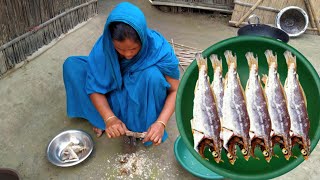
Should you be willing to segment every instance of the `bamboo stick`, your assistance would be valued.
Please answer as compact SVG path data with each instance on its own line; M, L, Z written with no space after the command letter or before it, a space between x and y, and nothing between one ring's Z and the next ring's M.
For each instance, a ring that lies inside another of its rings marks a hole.
M264 0L259 0L253 5L255 6L252 6L246 14L242 17L240 19L235 25L237 27L252 13L263 1Z
M276 12L276 13L280 12L280 10L272 7L262 6L257 6L256 9L259 9L269 11ZM254 4L243 2L236 0L234 2L234 3L242 6L250 7L254 6Z

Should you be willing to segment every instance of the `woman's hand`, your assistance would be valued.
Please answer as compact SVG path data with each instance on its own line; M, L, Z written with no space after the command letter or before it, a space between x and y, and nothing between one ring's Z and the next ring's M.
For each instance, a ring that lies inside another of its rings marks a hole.
M115 117L109 120L107 120L106 125L106 131L105 129L108 138L113 138L118 137L126 134L124 133L128 130L125 125L121 120L116 117Z
M164 131L165 127L164 124L163 124L158 121L155 122L150 126L144 139L143 142L144 143L148 141L152 141L154 145L158 145L160 144L162 140L162 136L164 135Z

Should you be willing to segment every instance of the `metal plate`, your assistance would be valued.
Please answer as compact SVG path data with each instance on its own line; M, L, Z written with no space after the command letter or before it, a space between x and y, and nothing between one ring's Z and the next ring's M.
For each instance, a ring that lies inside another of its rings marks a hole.
M83 131L79 130L69 130L62 132L52 139L47 148L47 159L53 164L60 167L68 167L76 165L80 163L86 159L91 153L93 149L93 141L90 135L87 133ZM74 162L64 162L61 157L63 149L71 142L72 138L76 138L78 139L80 144L84 145L86 148L84 151L79 154L79 160Z

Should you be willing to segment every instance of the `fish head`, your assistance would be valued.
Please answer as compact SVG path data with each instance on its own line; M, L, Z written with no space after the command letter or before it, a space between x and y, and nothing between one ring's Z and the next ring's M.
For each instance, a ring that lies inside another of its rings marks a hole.
M310 143L309 143L305 141L304 140L302 145L299 145L300 151L303 156L305 160L307 160L310 153Z
M241 153L242 153L246 161L248 161L250 157L249 148L249 146L245 147L241 149Z
M230 164L234 165L235 162L237 158L236 152L236 148L235 143L234 141L231 141L229 145L228 143L227 155L228 161L229 159Z
M234 140L237 145L238 143L239 148L240 147L242 155L243 155L246 161L248 161L250 157L249 146L248 142L247 144L248 140L247 142L246 138L242 137L235 137Z
M309 155L309 151L305 149L302 149L300 150L302 155L303 155L304 159L307 160Z
M293 136L292 139L293 146L295 144L299 144L299 148L301 153L305 160L307 160L310 153L310 142L309 138L308 138L304 136Z
M262 152L265 159L268 163L269 163L272 157L272 149L270 148L266 149L265 148Z
M221 161L221 151L217 149L216 149L211 152L213 157L216 162L216 163L220 163Z
M286 160L289 160L291 156L292 152L291 154L291 147L292 147L290 139L285 136L281 135L274 135L272 138L273 145L274 144L279 144L279 145L284 156Z
M235 154L236 153L232 153L228 152L227 155L228 159L230 163L230 164L234 165L235 162L237 157Z
M281 150L286 160L289 160L291 156L291 149L288 147L283 147Z

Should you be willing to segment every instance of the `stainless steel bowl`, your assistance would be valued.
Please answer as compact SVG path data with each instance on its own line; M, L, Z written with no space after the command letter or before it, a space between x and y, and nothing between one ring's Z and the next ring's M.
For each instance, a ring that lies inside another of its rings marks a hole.
M305 32L308 26L309 20L307 13L301 8L296 6L290 6L281 10L277 15L275 21L277 28L281 29L287 33L290 37L295 37L299 36Z
M47 148L47 157L50 162L55 165L61 167L68 167L73 166L80 163L86 159L91 153L93 149L93 141L90 135L87 133L83 131L79 130L68 130L63 132L62 132L52 139ZM78 139L80 144L84 145L87 148L79 154L79 159L78 161L70 162L66 162L62 160L62 151L68 146L70 142L72 142L74 138Z

